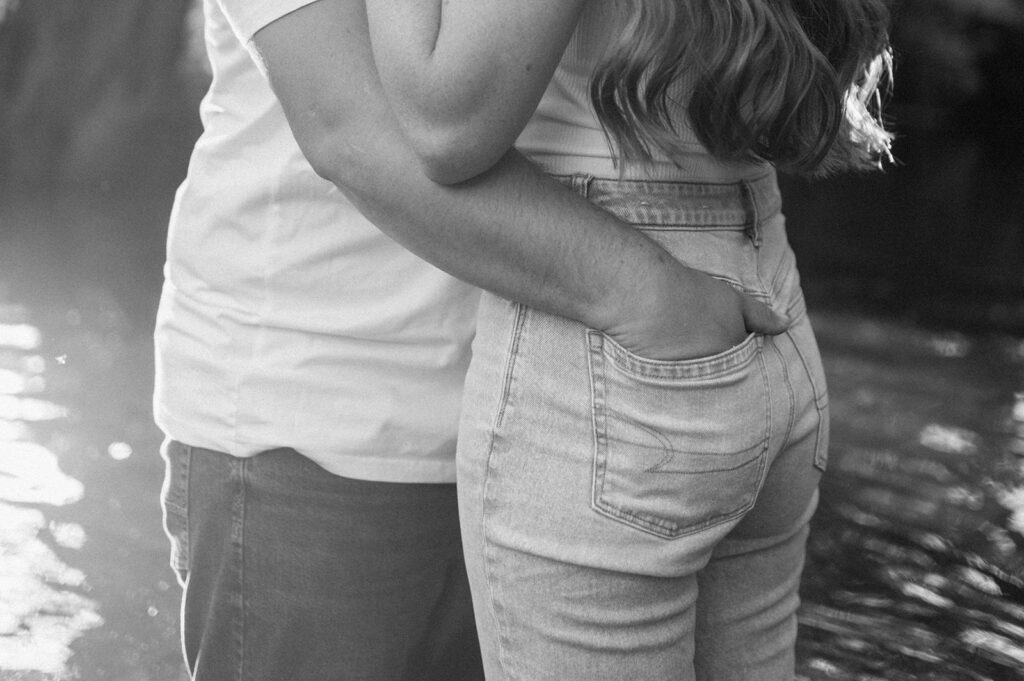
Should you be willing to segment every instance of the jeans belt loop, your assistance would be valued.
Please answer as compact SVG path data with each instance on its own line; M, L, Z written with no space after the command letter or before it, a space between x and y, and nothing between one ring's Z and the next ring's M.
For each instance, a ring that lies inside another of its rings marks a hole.
M590 185L594 179L593 175L582 173L578 173L573 175L572 174L571 183L572 190L577 194L585 198L589 196Z
M751 240L755 248L760 248L762 241L762 237L760 227L760 219L757 202L753 188L749 181L741 181L741 185L745 200L748 206L750 222L746 230L746 234Z

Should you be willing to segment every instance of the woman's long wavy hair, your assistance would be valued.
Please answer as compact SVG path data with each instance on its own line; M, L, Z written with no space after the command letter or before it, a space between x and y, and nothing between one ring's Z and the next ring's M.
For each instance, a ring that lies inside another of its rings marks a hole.
M591 98L606 133L625 162L650 161L655 147L671 158L680 152L679 122L673 119L673 85L681 81L688 84L688 118L699 140L718 158L729 160L762 159L795 173L817 175L877 164L880 151L856 132L856 119L848 111L849 93L863 84L873 63L876 83L879 55L888 55L889 10L886 0L615 0L628 17L623 31L609 47L591 82Z

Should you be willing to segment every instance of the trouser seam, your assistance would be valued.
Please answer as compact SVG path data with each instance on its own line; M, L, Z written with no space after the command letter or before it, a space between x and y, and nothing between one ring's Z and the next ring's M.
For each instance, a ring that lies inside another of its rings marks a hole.
M526 321L526 307L518 303L512 303L516 306L508 353L503 379L499 406L494 423L494 431L498 430L502 425L511 396L519 348Z
M795 422L795 395L791 379L785 359L778 347L776 343L772 342L771 346L779 361L782 370L784 381L788 396L789 412L785 436L781 441L781 446L779 451L784 451L790 440ZM792 339L789 335L787 330L786 334L792 344Z
M497 662L505 681L512 681L511 664L508 651L510 644L499 613L502 608L495 590L501 587L494 576L496 559L493 555L493 548L488 536L487 519L489 502L493 483L491 477L491 462L499 435L493 430L487 454L482 489L480 520L480 532L481 550L483 555L485 586L488 596L489 614L493 621L496 634Z
M244 543L245 525L246 495L248 480L249 459L240 459L238 463L238 489L234 513L232 538L238 588L237 610L235 632L235 640L237 659L238 681L244 681L246 675L245 664L245 629L246 611Z
M191 486L193 447L185 445L183 449L183 455L178 459L183 466L182 474L184 484L183 507L185 522L185 528L183 540L184 547L179 546L179 550L185 550L184 563L186 570L186 580L191 572L192 566L192 517Z
M795 340L790 330L784 331L793 345L799 359L810 382L815 403L819 411L829 404L827 386L822 386L819 395L819 388L815 384L809 363L804 354Z
M183 476L185 484L184 497L184 517L185 521L184 544L185 555L184 560L185 570L184 581L181 585L183 594L188 593L189 583L193 575L192 519L191 486L193 447L183 444L183 455L178 459L184 466ZM185 598L181 598L178 609L180 626L179 631L179 644L182 656L185 661L190 677L195 671L195 665L190 662L184 634L186 621Z
M499 397L499 403L489 435L480 490L479 529L479 549L482 557L484 582L483 587L486 591L487 613L479 613L480 617L489 616L493 621L496 634L497 663L504 677L507 668L504 637L498 614L500 608L495 592L495 583L493 579L493 557L488 539L487 524L488 508L492 491L492 482L491 478L492 460L510 396L520 337L525 315L525 307L514 302L514 317L508 344L508 355L505 359L502 381L502 391Z
M771 389L768 368L762 345L762 349L758 354L758 362L761 372L766 402L765 414L766 418L766 437L764 449L761 456L761 474L753 503L749 507L746 512L753 508L766 482L770 468L767 453L770 449L772 436L773 410L773 401L771 397Z

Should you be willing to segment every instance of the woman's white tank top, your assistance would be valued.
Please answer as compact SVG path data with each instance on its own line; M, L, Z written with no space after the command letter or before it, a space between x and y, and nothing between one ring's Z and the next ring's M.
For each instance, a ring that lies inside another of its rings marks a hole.
M613 4L607 1L589 2L572 38L535 113L517 141L516 148L549 173L561 175L582 173L604 178L620 178L612 151L589 99L589 87L592 74L602 57L605 49L620 29ZM768 167L762 163L720 161L712 156L699 141L687 122L685 111L685 84L679 83L676 96L683 150L674 163L662 155L657 156L654 163L644 166L628 164L623 167L622 178L640 179L719 182L747 179L763 175Z

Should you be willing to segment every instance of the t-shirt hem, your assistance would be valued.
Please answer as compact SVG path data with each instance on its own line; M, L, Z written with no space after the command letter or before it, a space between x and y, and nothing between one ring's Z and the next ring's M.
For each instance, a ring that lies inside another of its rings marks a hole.
M442 459L440 454L434 454L434 458L421 459L395 456L376 456L369 454L342 454L335 452L312 451L300 445L293 448L331 474L354 479L379 482L426 484L450 484L456 481L456 466L453 453ZM241 458L256 456L262 452L278 448L278 446L254 447L242 447L214 442L194 434L185 434L176 428L173 435L165 425L158 423L168 440L175 440L190 446L226 453Z
M456 467L454 459L446 462L436 461L421 461L405 459L371 459L367 457L344 457L332 456L323 458L306 454L310 459L332 474L353 479L380 482L420 484L451 484L456 482Z

